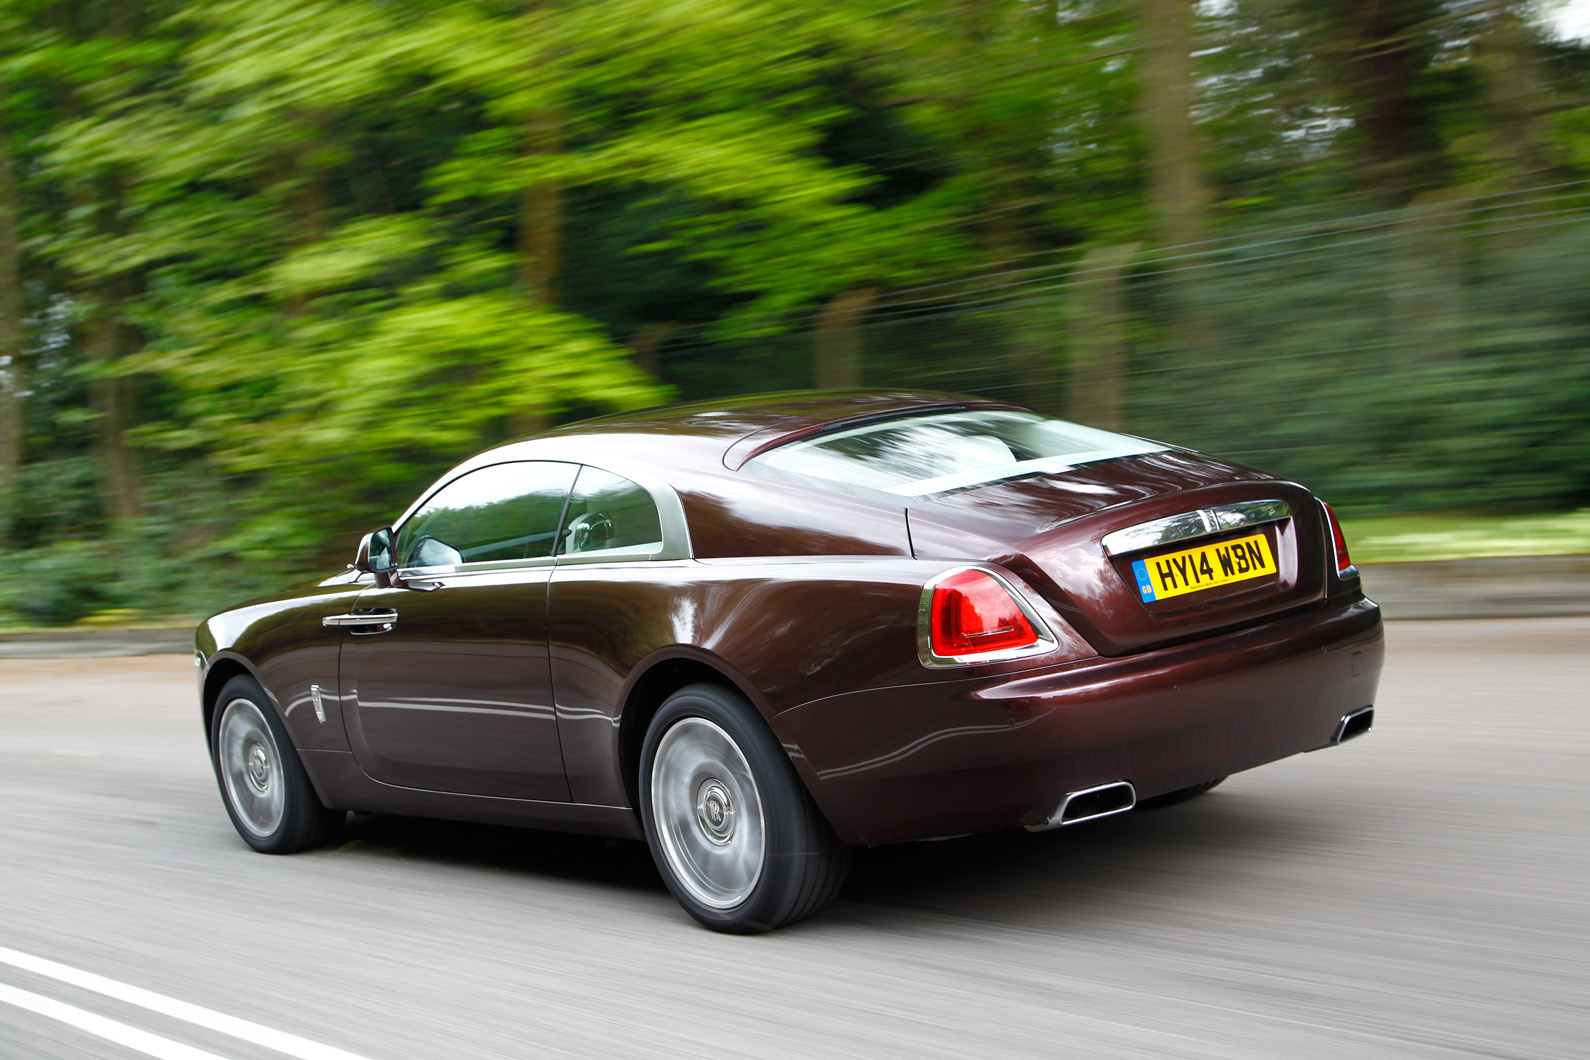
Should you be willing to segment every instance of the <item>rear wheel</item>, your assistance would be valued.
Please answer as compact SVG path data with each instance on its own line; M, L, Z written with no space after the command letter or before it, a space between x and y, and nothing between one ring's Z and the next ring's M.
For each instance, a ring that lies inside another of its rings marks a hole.
M834 898L848 871L850 852L834 834L804 788L784 752L750 704L733 691L700 683L672 694L651 721L642 750L640 796L643 823L653 858L669 889L694 919L713 930L746 933L770 930L812 915Z
M1140 801L1135 805L1139 809L1156 809L1180 803L1203 794L1222 783L1227 777L1221 777Z
M286 731L260 685L252 677L238 676L227 682L220 693L212 721L211 756L227 812L241 837L255 850L266 853L290 853L324 842L333 836L346 816L343 811L326 809L319 800Z

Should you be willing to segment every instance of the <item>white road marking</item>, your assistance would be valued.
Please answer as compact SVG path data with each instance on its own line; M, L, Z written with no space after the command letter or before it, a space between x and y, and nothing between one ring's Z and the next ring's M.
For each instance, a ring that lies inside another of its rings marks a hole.
M42 996L0 984L0 1003L12 1005L69 1025L80 1030L161 1060L225 1060L216 1054L189 1046Z
M299 1060L367 1060L357 1054L176 999L99 975L0 946L0 963L43 976L268 1048ZM193 1050L189 1053L169 1055L197 1060L214 1055Z

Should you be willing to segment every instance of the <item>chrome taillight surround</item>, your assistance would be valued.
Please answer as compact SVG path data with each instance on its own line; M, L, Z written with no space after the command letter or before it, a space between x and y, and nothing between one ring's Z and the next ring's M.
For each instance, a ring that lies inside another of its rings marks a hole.
M932 668L950 668L1016 660L1053 651L1059 643L1050 628L1006 577L989 567L977 564L966 564L946 569L927 581L921 594L918 617L918 639L919 659L924 666ZM1038 639L1034 643L1015 648L951 656L938 655L933 649L931 634L932 605L935 589L946 580L965 571L974 571L992 577L1009 596L1030 624Z

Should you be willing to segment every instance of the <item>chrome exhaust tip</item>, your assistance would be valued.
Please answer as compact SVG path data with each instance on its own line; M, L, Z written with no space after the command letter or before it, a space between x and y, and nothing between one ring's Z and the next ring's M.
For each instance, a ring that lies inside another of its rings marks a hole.
M1131 783L1121 780L1068 793L1044 824L1026 826L1028 831L1041 831L1082 822L1129 811L1135 807L1137 800L1135 789Z
M1331 741L1331 745L1337 745L1371 731L1374 715L1374 706L1367 706L1344 715L1338 724Z

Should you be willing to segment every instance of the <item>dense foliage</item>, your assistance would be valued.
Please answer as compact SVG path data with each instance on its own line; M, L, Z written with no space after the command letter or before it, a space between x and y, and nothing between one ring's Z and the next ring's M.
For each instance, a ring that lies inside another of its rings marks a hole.
M357 533L389 519L437 470L482 445L577 417L672 400L818 385L908 385L1011 396L1044 409L1209 448L1306 479L1344 502L1381 510L1560 508L1590 504L1590 304L1580 281L1590 250L1590 48L1551 40L1522 0L843 0L398 0L0 0L0 536L9 546L0 617L53 623L118 609L187 614L344 557Z

